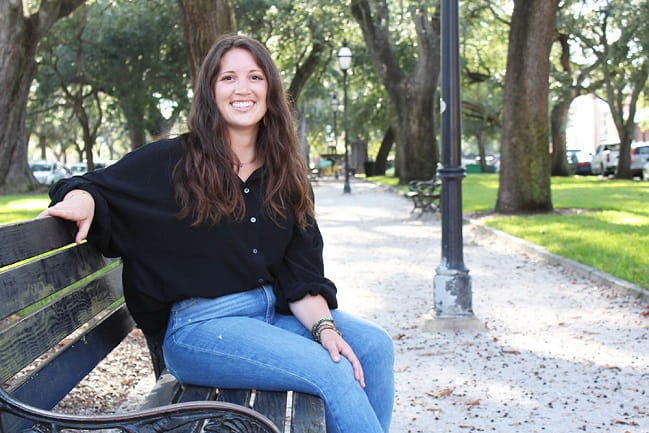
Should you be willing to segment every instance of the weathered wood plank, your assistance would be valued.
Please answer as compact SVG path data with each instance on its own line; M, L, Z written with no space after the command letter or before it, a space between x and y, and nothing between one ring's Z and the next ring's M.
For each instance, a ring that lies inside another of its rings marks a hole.
M47 409L51 409L61 400L102 360L136 327L124 304L107 316L88 329L83 335L79 335L46 364L33 371L18 384L10 390L11 395L21 401L36 407ZM6 428L5 432L9 431L18 432L29 426L29 423L12 416L3 416L2 425Z
M223 401L241 405L243 406L250 407L249 401L250 402L251 390L225 389L219 389L216 400L219 401Z
M76 227L74 223L51 217L45 217L37 219L10 224L0 226L0 261L0 268L74 242L74 236L76 232Z
M322 400L315 396L297 392L293 392L293 414L291 418L291 433L326 433L326 424L323 416L324 412L324 404Z
M254 409L268 418L279 428L281 432L285 432L285 424L287 405L287 392L257 391L256 390L253 408Z
M0 318L5 317L22 309L66 287L106 266L108 262L89 244L84 244L73 248L62 250L53 255L44 257L0 272L0 297L3 301L0 305Z
M117 300L122 296L121 289L110 282L116 278L121 279L121 268L117 268L99 279L55 301L43 308L25 317L9 327L0 331L0 380L4 381L15 374L42 354L56 345L80 326L88 321Z

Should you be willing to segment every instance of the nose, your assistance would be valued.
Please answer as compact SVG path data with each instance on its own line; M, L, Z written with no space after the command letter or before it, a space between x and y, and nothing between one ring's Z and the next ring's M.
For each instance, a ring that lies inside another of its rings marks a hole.
M245 94L249 93L249 84L248 80L244 78L245 79L241 79L237 80L237 83L235 88L235 92L238 94Z

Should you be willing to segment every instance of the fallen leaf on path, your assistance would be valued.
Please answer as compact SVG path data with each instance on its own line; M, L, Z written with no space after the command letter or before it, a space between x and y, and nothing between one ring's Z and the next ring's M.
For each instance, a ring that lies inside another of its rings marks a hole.
M503 353L508 354L520 354L520 351L513 349L503 348L502 351Z
M617 424L630 425L637 426L638 424L637 422L632 420L630 421L623 420L617 419L613 419L612 422L613 424Z
M452 394L454 390L454 388L448 388L443 390L437 391L436 392L430 391L426 392L426 394L430 396L435 398L439 398L448 396Z
M466 404L466 405L471 406L476 406L480 405L480 399L476 399L476 400L467 401Z

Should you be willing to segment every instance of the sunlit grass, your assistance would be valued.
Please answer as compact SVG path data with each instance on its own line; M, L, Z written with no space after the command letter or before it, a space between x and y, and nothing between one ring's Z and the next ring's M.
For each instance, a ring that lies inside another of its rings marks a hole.
M0 196L0 224L6 224L30 219L35 217L49 205L49 197L45 194L39 194L37 195L14 195Z
M649 182L622 180L611 180L594 176L582 177L552 177L551 190L555 212L546 214L507 216L495 215L485 223L516 236L546 247L549 251L601 270L649 289ZM463 210L465 214L493 212L496 204L499 178L497 174L468 174L462 181ZM370 179L388 183L382 176ZM396 185L396 178L389 181Z

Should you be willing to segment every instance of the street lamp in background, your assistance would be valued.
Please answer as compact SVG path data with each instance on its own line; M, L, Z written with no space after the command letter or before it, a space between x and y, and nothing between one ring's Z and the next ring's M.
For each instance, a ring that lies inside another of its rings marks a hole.
M461 112L460 81L458 0L442 0L441 6L442 96L443 109L441 122L442 138L442 167L437 171L442 181L441 205L442 209L442 258L434 279L434 320L426 319L422 327L424 330L457 329L481 329L481 323L474 315L472 305L471 277L463 261L462 209L461 182L466 172L461 166Z
M331 103L331 107L333 112L333 126L334 144L336 150L337 148L337 112L339 108L339 101L336 94L334 93L332 97Z
M344 126L345 136L344 141L345 151L344 155L345 174L344 193L351 193L351 189L349 181L349 167L348 144L348 126L347 103L347 71L351 65L352 57L352 53L345 40L337 55L340 68L343 72L343 82L344 98L343 102L344 110Z

